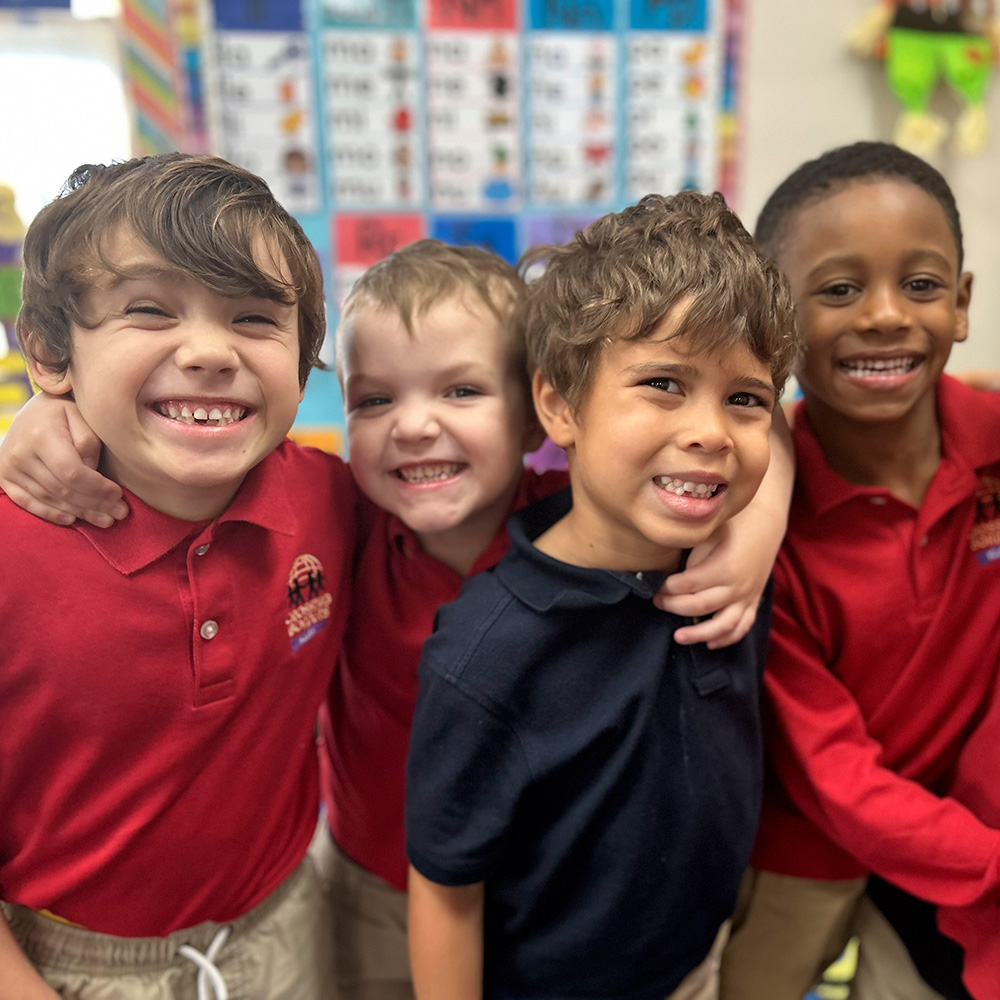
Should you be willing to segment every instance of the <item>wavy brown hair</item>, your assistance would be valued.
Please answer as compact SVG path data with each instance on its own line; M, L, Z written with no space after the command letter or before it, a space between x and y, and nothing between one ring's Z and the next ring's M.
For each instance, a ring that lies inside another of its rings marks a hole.
M525 254L519 265L523 274L544 262L543 274L529 285L526 330L529 366L540 371L576 412L584 399L603 347L614 340L639 340L649 336L677 303L687 303L673 337L684 337L686 349L696 353L715 352L743 345L768 366L779 393L798 355L799 343L794 316L794 304L786 278L758 249L736 215L728 209L722 195L683 192L673 196L648 195L635 205L597 220L564 245L534 247Z
M124 235L136 236L171 266L226 297L256 296L299 306L300 386L316 364L326 329L322 275L317 255L296 220L276 201L263 179L216 157L171 153L107 165L84 165L74 170L57 198L41 210L28 229L24 243L23 304L17 320L18 337L27 355L57 373L65 372L71 361L71 327L93 328L96 324L83 308L86 294L103 274L126 280L143 277L141 270L114 256L113 237ZM272 253L274 270L289 275L287 283L263 269L259 260L262 246Z

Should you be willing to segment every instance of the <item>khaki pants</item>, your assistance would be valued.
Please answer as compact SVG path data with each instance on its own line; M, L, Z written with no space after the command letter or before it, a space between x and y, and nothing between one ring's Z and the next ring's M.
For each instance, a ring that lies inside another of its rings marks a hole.
M323 839L316 837L308 855L296 870L260 904L228 925L207 922L162 938L122 938L68 926L19 906L3 904L3 910L20 945L35 968L61 996L75 1000L198 1000L199 965L190 949L209 958L225 984L230 1000L336 1000L333 961L333 930L330 906L317 874L314 850L323 851ZM202 973L208 998L217 998L210 974ZM212 941L221 942L216 954Z
M904 945L875 906L864 895L866 879L835 881L813 880L750 870L744 878L733 920L732 937L722 959L720 1000L800 1000L819 980L824 969L835 960L853 935L861 936L858 971L851 990L852 1000L941 1000L940 996L926 985L917 972Z
M407 936L407 896L353 861L331 842L331 849L326 855L321 877L331 902L334 915L338 995L340 1000L413 1000L414 995L409 963Z

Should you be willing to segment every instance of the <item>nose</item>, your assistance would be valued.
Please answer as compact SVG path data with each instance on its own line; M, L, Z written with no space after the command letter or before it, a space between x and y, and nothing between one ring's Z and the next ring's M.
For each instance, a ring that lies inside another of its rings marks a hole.
M684 409L684 419L679 431L677 440L682 448L706 454L724 454L733 449L733 442L730 430L730 423L725 407L721 401L706 398L701 400L693 399Z
M202 372L208 375L228 374L237 370L240 366L239 355L235 345L235 338L224 328L208 322L204 322L193 326L186 333L176 353L176 361L179 367L189 372Z
M397 403L395 417L391 433L392 439L399 443L412 443L435 439L442 431L434 407L425 401L415 400L402 400Z
M884 282L872 287L865 298L865 307L858 318L864 330L884 335L893 334L908 329L910 324L910 315L907 302L901 290L890 282Z

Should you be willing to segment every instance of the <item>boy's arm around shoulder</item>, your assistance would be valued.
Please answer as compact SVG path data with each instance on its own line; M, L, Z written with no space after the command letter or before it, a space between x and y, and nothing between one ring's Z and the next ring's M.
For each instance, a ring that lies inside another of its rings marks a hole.
M752 627L786 529L795 471L794 451L788 426L779 406L773 416L770 437L771 457L767 472L756 495L746 508L721 526L710 539L693 549L684 572L670 575L654 601L662 610L689 617L712 616L695 625L683 627L674 633L674 638L681 644L705 643L712 649L734 644L742 639Z
M408 929L410 956L415 992L418 1000L481 1000L483 989L483 916L484 886L482 882L461 886L444 886L428 880L411 865L408 890Z
M4 915L0 912L0 1000L58 1000L58 994L46 984L37 971L31 966L14 937Z
M0 486L13 502L36 516L58 524L68 525L78 518L100 527L107 527L128 514L120 486L96 472L102 445L81 416L73 400L40 392L21 408L0 446Z
M987 826L955 799L940 795L882 765L883 746L870 735L861 707L849 689L830 668L820 642L808 626L810 611L783 558L777 565L770 652L764 677L764 722L770 762L785 791L802 814L859 863L916 896L940 905L960 906L1000 898L1000 832Z

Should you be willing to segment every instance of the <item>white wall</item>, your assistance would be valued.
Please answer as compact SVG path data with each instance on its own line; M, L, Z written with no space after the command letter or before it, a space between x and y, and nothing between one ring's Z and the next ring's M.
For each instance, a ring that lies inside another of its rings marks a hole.
M881 63L857 59L848 53L843 40L850 25L874 4L866 0L748 0L748 36L743 80L745 117L743 182L738 207L750 228L769 193L798 164L836 146L862 139L890 140L897 107L884 82ZM968 342L955 348L950 369L1000 368L1000 79L993 80L989 99L993 138L985 156L965 160L944 149L934 162L952 185L962 215L967 267L976 274ZM948 94L935 98L935 110L954 121L959 104Z
M41 207L53 199L71 170L82 163L126 159L130 154L129 122L121 74L118 39L112 20L78 20L66 14L35 15L30 21L7 11L0 16L0 181L15 189L17 212L27 225Z

